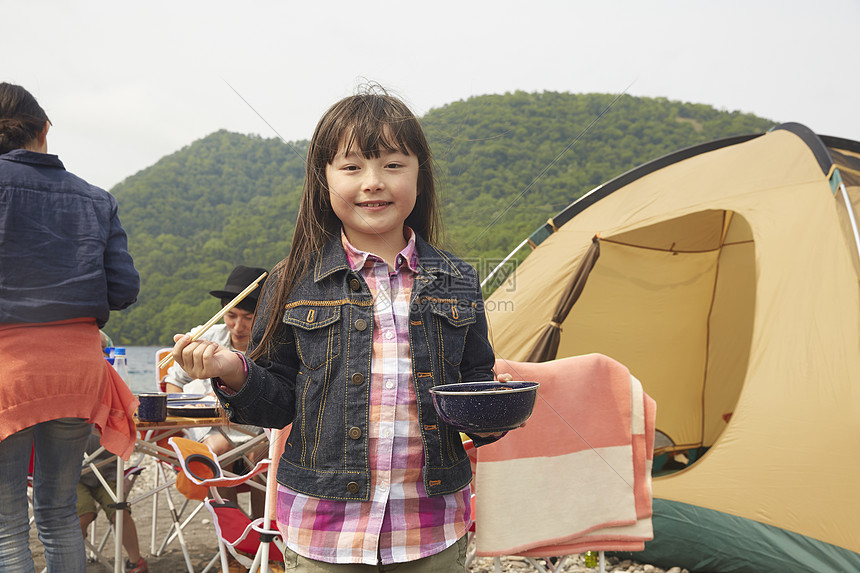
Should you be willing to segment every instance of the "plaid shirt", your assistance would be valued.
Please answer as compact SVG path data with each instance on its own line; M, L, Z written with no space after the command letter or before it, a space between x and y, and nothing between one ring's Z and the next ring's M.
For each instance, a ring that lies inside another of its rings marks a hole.
M370 502L347 502L323 500L299 494L282 485L278 485L277 508L278 526L290 549L303 556L323 562L342 563L386 564L416 560L443 551L464 535L471 524L470 489L466 488L458 493L428 497L423 482L424 450L418 422L418 410L412 374L408 331L409 309L413 277L418 262L413 234L410 229L410 241L397 256L394 271L390 272L387 263L375 255L356 250L342 234L343 245L351 268L362 273L374 299L374 317L369 432L369 457L372 492Z

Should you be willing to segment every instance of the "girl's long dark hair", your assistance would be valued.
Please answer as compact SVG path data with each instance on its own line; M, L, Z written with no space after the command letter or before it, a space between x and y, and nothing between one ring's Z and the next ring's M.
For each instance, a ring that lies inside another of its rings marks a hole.
M430 149L419 121L406 105L377 86L365 92L345 98L334 104L323 116L316 127L309 146L306 163L306 174L300 206L289 255L276 266L265 287L278 289L268 298L269 306L258 310L265 313L266 326L262 338L249 356L252 360L267 355L280 340L281 317L290 293L301 277L309 270L316 253L333 237L339 236L341 225L332 208L326 177L326 166L333 161L343 142L346 153L355 147L367 158L379 156L382 151L393 150L417 156L419 167L416 204L405 223L430 244L436 244L440 230L434 174Z
M47 115L35 98L24 88L18 85L2 82L0 86L0 154L26 147L36 140L49 120Z

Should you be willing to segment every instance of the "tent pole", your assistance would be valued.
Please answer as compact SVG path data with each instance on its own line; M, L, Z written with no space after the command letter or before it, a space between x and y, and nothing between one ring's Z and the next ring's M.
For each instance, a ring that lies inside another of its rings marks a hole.
M854 213L853 207L848 196L844 182L841 182L839 186L849 217L857 249L858 255L860 258L860 232L858 232L858 228Z
M521 249L528 243L528 238L524 240L510 253L489 273L481 283L482 289L490 280L511 258Z

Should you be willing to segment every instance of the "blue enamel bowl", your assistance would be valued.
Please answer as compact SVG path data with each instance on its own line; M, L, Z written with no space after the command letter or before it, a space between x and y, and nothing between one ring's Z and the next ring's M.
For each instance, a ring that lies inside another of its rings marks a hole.
M462 432L501 432L515 429L527 421L531 414L535 404L539 384L535 382L517 381L503 383L495 381L473 382L437 386L430 389L434 406L439 416L445 423Z

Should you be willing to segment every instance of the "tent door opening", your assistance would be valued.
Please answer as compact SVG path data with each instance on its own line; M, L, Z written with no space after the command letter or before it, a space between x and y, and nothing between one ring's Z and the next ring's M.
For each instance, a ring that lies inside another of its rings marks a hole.
M642 383L646 392L658 402L657 429L669 442L658 443L655 453L695 450L699 453L713 444L730 421L747 373L755 298L755 252L752 232L746 220L737 213L723 210L705 210L600 238L600 256L580 297L563 324L558 357L596 352L605 354L625 364Z

